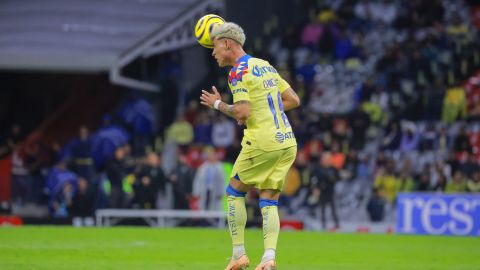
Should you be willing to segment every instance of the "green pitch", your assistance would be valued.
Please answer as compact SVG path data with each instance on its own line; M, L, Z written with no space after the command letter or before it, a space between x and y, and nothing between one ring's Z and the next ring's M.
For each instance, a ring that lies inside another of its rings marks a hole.
M224 269L231 251L230 240L227 231L220 230L198 229L109 228L91 228L83 229L67 227L26 227L20 228L0 228L0 270L35 269L137 269L141 270L152 269L173 270L182 269L201 270ZM280 236L277 261L279 270L310 270L314 269L327 270L415 270L458 269L473 270L480 269L480 238L383 235L371 235L347 234L282 232ZM254 269L262 254L262 231L249 229L246 235L247 251Z

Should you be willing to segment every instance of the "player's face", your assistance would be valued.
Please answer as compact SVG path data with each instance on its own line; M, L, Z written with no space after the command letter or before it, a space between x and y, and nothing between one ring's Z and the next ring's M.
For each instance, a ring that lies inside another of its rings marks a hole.
M213 42L214 47L213 50L212 55L216 60L219 66L222 67L229 65L229 52L228 41L224 39L214 39Z

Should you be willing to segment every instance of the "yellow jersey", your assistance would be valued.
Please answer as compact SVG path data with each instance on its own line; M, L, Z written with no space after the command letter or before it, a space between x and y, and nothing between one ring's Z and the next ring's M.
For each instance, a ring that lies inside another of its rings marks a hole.
M287 117L284 111L281 97L281 93L291 87L266 60L251 57L247 54L238 59L229 74L228 81L229 87L233 96L233 102L246 101L250 101L250 115L246 122L246 126L242 143L242 148L260 149L266 151L270 151L288 148L297 144L295 137Z

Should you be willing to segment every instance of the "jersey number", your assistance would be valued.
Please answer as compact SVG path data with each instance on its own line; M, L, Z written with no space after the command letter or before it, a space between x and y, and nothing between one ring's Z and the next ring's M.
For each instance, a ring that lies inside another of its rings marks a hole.
M268 93L267 98L271 113L272 113L274 120L275 125L278 130L280 128L276 110L273 99L271 93ZM286 127L290 127L290 125L287 117L285 113L284 112L283 102L282 101L280 92L277 92L278 107L279 107L281 114L282 119L285 126Z

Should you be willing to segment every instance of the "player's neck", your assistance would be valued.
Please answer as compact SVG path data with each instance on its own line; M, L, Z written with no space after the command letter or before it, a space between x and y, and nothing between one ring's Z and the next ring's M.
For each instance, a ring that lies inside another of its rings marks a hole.
M234 48L234 49L232 48L233 57L231 58L234 60L232 64L232 66L236 63L237 63L239 59L245 55L246 55L245 51L241 47L239 48Z

